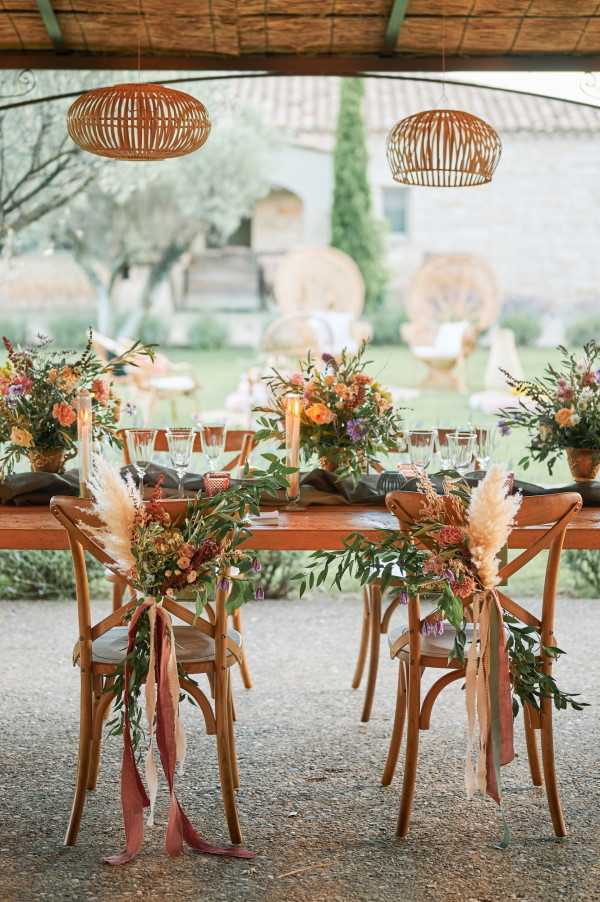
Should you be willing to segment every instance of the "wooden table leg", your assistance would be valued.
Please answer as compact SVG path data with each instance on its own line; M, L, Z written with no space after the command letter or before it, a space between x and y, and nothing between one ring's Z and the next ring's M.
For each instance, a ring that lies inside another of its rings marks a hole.
M363 722L368 722L370 718L377 678L381 637L381 587L377 584L371 584L368 589L370 616L370 648L368 673L366 690L361 720Z

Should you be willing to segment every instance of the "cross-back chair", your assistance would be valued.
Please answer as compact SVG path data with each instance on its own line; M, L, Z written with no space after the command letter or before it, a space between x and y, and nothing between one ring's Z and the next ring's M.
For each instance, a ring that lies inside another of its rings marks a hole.
M408 623L389 632L390 658L399 660L399 674L394 723L382 779L383 786L392 782L406 721L407 729L403 784L397 832L400 837L407 836L415 791L420 731L429 729L433 705L441 691L448 685L465 676L465 667L459 660L449 659L455 636L453 628L445 622L443 635L423 635L424 626L438 619L433 610L423 616L419 595L408 598ZM542 616L537 616L512 599L503 589L498 589L499 601L504 611L515 616L539 633L541 647L556 646L554 631L557 586L561 552L567 526L583 505L578 493L561 493L553 495L524 498L515 521L515 528L534 526L543 528L542 534L512 560L500 567L499 576L502 585L542 551L549 550L542 597ZM535 786L545 785L549 810L556 836L566 836L566 830L555 770L552 714L554 705L550 698L543 698L539 710L528 704L523 711L527 752L532 781ZM403 530L417 518L424 501L424 494L393 492L386 497L387 507L398 519ZM446 672L436 680L421 701L421 680L425 668L438 668ZM552 675L553 659L542 653L540 660L543 673ZM541 767L536 732L540 732L542 761Z
M249 460L254 446L254 432L250 430L227 430L225 448L226 453L237 452L234 457L224 465L223 470L232 471L237 467L243 468ZM252 688L253 682L244 646L241 651L240 664L240 670L244 687L248 689ZM124 581L116 575L110 575L109 579L113 585L113 606L119 606L122 601L125 589ZM167 429L159 429L156 434L154 450L161 452L168 451ZM132 463L126 437L127 429L120 429L119 434L122 443L124 464L128 467ZM232 615L232 622L235 630L243 635L243 624L241 612L238 608ZM202 440L200 432L196 432L194 437L193 452L202 453ZM209 607L206 612L211 612Z
M115 564L94 537L93 529L102 525L92 509L92 501L69 497L54 497L49 508L67 531L74 564L79 634L74 653L74 663L80 667L80 728L76 788L65 840L66 845L75 845L88 790L95 790L99 770L103 728L113 697L111 690L119 665L125 660L127 645L126 616L137 605L134 597L99 621L93 620L84 551L88 552L106 566L115 569ZM212 622L195 616L192 611L173 599L163 599L163 607L184 624L174 626L178 665L185 676L180 678L181 689L190 695L202 713L207 734L216 736L221 789L228 828L233 843L241 843L242 837L235 801L235 789L240 787L233 726L235 718L229 668L241 662L242 638L237 630L227 628L226 591L218 590L215 597ZM214 700L214 705L191 677L206 673ZM174 521L186 511L187 501L165 501Z

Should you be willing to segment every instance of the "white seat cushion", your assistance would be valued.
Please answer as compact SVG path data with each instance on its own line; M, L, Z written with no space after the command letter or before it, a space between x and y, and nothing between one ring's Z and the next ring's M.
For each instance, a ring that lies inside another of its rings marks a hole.
M177 660L181 662L205 662L214 660L215 652L213 639L191 626L175 625L174 630ZM95 663L114 664L122 663L126 655L128 636L128 628L124 626L119 626L111 629L97 639L92 642L92 658ZM229 628L227 636L241 648L242 638L239 632ZM231 655L229 648L226 654Z
M452 627L448 621L443 621L444 627L444 631L442 635L422 635L421 640L421 654L426 655L448 658L452 650L456 634L456 630ZM399 637L408 631L408 627L405 623L394 627L388 634L388 640L390 649ZM408 644L399 650L399 654L409 655L409 647ZM471 636L473 628L472 624L467 624L467 637ZM467 641L464 651L468 651L470 643Z

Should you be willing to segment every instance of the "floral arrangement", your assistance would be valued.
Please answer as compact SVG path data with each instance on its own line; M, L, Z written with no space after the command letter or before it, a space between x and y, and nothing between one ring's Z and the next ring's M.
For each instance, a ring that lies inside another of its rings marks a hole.
M123 481L119 470L97 454L89 486L94 497L94 509L103 525L94 529L96 539L137 593L134 606L129 613L127 654L124 663L118 667L111 689L115 696L114 710L116 715L109 726L112 733L123 735L124 749L121 785L126 842L125 850L104 860L115 866L133 860L143 841L143 808L149 807L151 824L157 792L157 775L153 749L156 744L170 789L171 799L165 845L170 856L180 854L184 841L199 852L248 858L254 854L239 847L216 847L203 840L193 828L176 797L174 788L175 764L184 760L185 743L178 705L181 695L172 619L163 601L182 596L195 600L197 617L209 600L219 596L230 612L252 597L260 599L265 595L257 581L262 567L254 554L241 548L249 534L244 518L247 513L258 513L261 493L274 494L286 484L287 469L274 460L266 471L253 471L252 478L209 498L200 497L189 502L181 516L173 515L158 486L149 502L144 503L130 476ZM148 785L147 795L135 762L146 737L145 769ZM146 733L144 731L140 700L141 688L145 688Z
M445 478L440 496L426 475L419 476L419 489L424 495L418 519L409 521L407 529L382 531L382 540L370 541L358 534L351 536L342 551L321 551L313 553L299 579L301 593L325 582L333 568L333 582L339 589L344 576L355 576L363 586L372 580L374 571L382 589L403 604L416 595L424 596L433 606L432 612L423 618L423 633L442 634L445 621L455 629L450 657L466 665L467 710L472 718L477 707L475 697L488 698L491 660L478 661L479 649L490 649L490 635L495 635L500 644L498 685L502 688L497 710L505 713L500 732L502 747L497 760L508 763L512 756L512 732L510 694L512 689L512 712L516 716L520 703L539 708L541 698L550 697L558 710L570 706L579 711L584 706L574 695L563 692L552 677L542 672L540 655L555 659L562 653L560 649L541 647L539 634L502 610L498 600L499 554L505 545L520 504L520 496L507 494L507 473L498 465L493 465L484 479L474 489L461 479ZM481 735L479 746L480 764L476 768L472 762L474 722L470 722L466 785L473 789L483 774L486 780L478 786L499 801L499 776L486 771L486 750L493 737ZM467 625L470 621L472 632L467 652ZM480 694L482 680L486 691ZM400 568L403 578L395 576ZM407 632L402 641L408 645Z
M76 398L81 389L89 389L92 398L94 436L108 439L111 444L119 445L116 429L120 413L120 401L114 394L111 384L111 372L117 367L136 364L136 359L142 355L153 357L153 349L137 341L123 354L104 364L97 356L92 347L92 330L82 353L51 349L51 340L41 336L32 344L24 347L16 347L4 336L3 341L8 355L6 363L0 369L0 441L5 444L0 458L0 465L5 473L12 472L16 463L24 456L34 459L34 455L46 452L59 452L60 465L77 454L77 421Z
M367 345L363 342L356 354L344 350L338 358L325 353L319 362L314 361L310 354L301 362L299 371L288 377L275 370L265 380L272 396L271 406L255 408L257 412L264 414L259 420L262 429L257 432L256 440L277 439L284 447L286 402L289 397L301 395L304 403L300 427L300 450L305 462L317 455L323 468L337 471L339 475L359 475L367 469L368 465L377 463L377 455L397 450L402 441L402 424L400 415L394 408L391 393L365 371L371 362L364 359Z
M527 470L531 459L542 462L546 460L550 474L563 449L600 449L600 344L595 341L590 341L584 345L582 355L573 354L560 345L558 349L562 355L559 368L548 365L543 376L532 380L519 380L505 372L508 384L521 398L518 408L502 410L501 430L506 433L512 428L525 428L530 434L529 453L519 463Z

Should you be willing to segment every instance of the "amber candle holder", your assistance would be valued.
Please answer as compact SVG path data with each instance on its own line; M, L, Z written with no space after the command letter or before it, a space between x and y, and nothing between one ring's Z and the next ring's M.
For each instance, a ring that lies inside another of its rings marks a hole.
M210 472L205 474L203 478L203 486L206 493L210 498L228 489L231 483L231 478L230 473L226 471L220 472Z

